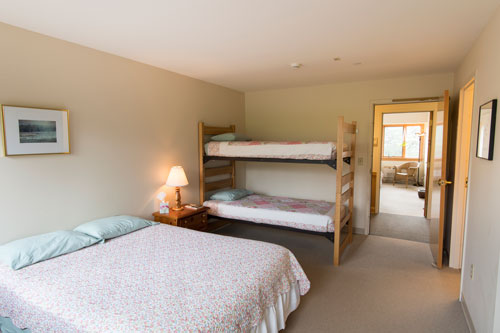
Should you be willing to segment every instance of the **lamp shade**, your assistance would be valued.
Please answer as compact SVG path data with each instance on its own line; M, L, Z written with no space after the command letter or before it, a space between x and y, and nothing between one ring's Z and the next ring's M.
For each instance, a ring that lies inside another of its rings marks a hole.
M171 170L167 179L166 184L168 186L179 187L188 185L188 181L186 175L182 166L172 166Z

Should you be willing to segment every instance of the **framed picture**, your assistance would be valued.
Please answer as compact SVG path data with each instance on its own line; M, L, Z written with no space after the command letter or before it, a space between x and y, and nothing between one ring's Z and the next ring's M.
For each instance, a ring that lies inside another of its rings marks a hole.
M70 154L69 126L69 121L68 110L62 110L12 106L2 105L1 115L3 144L5 156L48 154Z
M476 155L477 157L489 160L493 160L494 137L495 133L496 115L497 101L498 100L494 99L480 106L479 115L477 146Z

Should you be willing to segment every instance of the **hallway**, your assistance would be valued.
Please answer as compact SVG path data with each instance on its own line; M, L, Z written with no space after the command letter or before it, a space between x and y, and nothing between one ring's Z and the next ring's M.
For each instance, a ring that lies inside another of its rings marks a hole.
M384 213L379 213L379 214L371 216L370 229L370 234L380 236L425 243L429 243L430 239L429 237L430 233L428 220L423 217L408 216Z
M429 221L424 216L424 206L425 200L418 197L418 191L419 187L410 185L406 188L404 184L393 184L383 183L380 188L380 209L378 214L371 216L370 225L370 234L380 236L425 243L429 243L430 239Z

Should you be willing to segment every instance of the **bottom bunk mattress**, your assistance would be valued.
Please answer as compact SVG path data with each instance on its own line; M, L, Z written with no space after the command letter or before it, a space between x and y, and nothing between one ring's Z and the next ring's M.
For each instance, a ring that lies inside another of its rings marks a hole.
M300 265L290 251L278 245L211 234L161 224L153 226L65 255L32 265L16 271L4 265L0 265L0 317L10 318L17 327L28 328L33 332L275 332L284 327L284 322L289 313L298 307L300 296L308 292L310 284Z
M288 227L304 230L319 232L334 232L335 210L335 203L331 202L315 200L297 199L284 197L259 195L255 194L233 201L209 200L204 202L204 206L209 207L209 214L220 217ZM341 206L341 219L345 216L347 210L345 206Z

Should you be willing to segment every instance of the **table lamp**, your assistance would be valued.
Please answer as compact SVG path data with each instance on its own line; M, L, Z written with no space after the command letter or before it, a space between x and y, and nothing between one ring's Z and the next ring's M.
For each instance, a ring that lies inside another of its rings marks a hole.
M169 186L175 187L176 193L176 202L175 206L170 209L177 211L184 210L181 204L181 200L180 187L188 185L188 181L186 175L182 166L173 166L166 181L166 185Z

